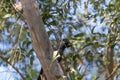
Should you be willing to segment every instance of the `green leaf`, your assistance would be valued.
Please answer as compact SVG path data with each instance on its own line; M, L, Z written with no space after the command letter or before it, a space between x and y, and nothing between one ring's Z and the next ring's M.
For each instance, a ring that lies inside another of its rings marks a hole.
M74 36L75 37L82 37L86 34L84 33L80 33Z
M70 75L71 80L75 80L75 75L76 74L72 73Z
M11 17L11 14L7 14L3 16L3 18L7 18Z
M105 18L106 17L103 17L100 22L100 23L104 23L103 22Z
M91 33L94 33L95 26L94 26L91 31Z
M97 80L96 74L95 73L92 79L93 80Z
M29 46L30 44L31 46L31 42L29 40L26 44L27 49Z

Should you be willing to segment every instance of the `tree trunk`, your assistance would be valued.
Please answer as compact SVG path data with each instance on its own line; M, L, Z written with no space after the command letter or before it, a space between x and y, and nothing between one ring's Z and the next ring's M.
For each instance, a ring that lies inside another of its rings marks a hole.
M114 61L113 61L114 47L112 46L107 47L107 62L108 64L106 66L107 67L107 77L109 77L109 79L108 80L113 80L114 77L114 75L111 75L113 71ZM111 76L110 75L111 75ZM110 76L110 77L109 76Z
M45 30L44 23L43 25L42 19L40 15L39 11L36 7L37 3L36 5L35 0L21 0L22 5L23 9L23 14L29 26L29 30L32 41L32 44L35 51L38 57L41 62L41 64L43 68L45 74L47 78L47 80L58 80L58 76L59 77L63 76L63 72L61 68L57 62L51 63L53 64L52 67L50 67L52 56L53 51L51 45L47 34Z

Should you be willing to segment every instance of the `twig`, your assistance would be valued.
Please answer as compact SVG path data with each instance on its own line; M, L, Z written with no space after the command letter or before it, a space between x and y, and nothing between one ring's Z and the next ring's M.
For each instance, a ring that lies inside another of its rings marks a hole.
M20 75L23 80L25 80L24 76L21 74L19 70L8 61L0 55L0 58L8 64L15 70L16 70L16 72Z
M107 78L106 80L109 80L110 77L115 74L119 67L120 67L120 63L118 64L117 65L112 72Z

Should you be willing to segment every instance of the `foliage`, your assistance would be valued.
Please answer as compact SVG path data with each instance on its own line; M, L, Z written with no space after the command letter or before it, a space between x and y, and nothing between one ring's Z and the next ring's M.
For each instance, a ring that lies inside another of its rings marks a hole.
M118 0L108 0L110 1L102 0L86 0L88 1L76 0L37 0L39 7L41 13L40 14L42 17L47 32L51 41L51 44L56 45L54 44L60 43L61 40L65 38L69 40L72 44L73 42L73 47L65 51L64 59L64 64L66 68L66 71L69 75L69 79L72 80L82 80L83 78L87 78L87 80L89 75L91 80L95 80L99 78L102 73L106 71L106 65L110 63L111 62L107 62L106 57L106 48L109 46L114 46L114 62L119 63L119 56L120 50L119 52L120 38L120 29L119 25L120 21L120 14L119 9L120 1ZM9 43L4 45L12 45L5 50L1 50L0 52L1 58L0 64L6 67L9 66L4 64L8 64L12 66L15 66L15 68L19 69L20 72L16 71L18 74L23 73L25 78L26 76L28 80L29 80L36 77L39 74L35 74L39 71L37 71L35 66L40 64L39 63L34 63L34 62L37 58L32 47L31 41L29 33L28 26L26 23L21 10L16 9L17 0L16 1L10 0L1 0L0 3L0 24L1 22L0 31L0 40L1 44L5 41ZM119 70L116 75L119 77Z

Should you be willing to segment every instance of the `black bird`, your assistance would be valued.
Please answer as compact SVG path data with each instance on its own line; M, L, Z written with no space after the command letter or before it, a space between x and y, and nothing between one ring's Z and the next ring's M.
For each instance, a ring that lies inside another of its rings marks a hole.
M67 48L72 46L72 45L68 40L64 40L62 41L61 41L60 45L57 50L58 50L58 55L60 55L57 59L57 60L59 63L62 59L63 53L66 47ZM43 75L45 79L43 80L47 80L45 75L43 69L41 68L40 74L37 80L41 80L41 75ZM53 50L56 50L56 46L53 46Z
M58 54L61 56L57 58L57 60L59 63L62 59L63 53L66 47L67 48L72 46L72 44L68 41L62 41L59 48L58 49Z

